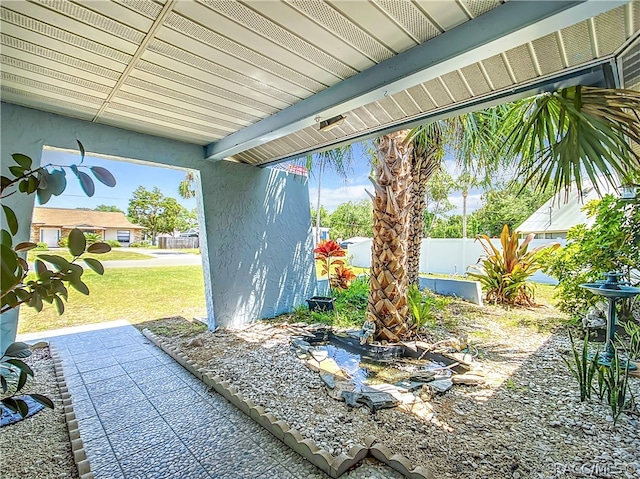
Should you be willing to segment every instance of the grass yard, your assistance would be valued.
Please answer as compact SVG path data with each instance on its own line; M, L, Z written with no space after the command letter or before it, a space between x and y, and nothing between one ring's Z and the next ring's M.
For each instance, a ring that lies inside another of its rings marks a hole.
M64 315L59 317L54 306L46 304L42 312L38 313L32 308L22 306L19 323L19 333L26 333L121 319L126 319L134 324L159 318L181 315L187 318L206 316L202 267L197 266L182 266L176 267L134 268L111 269L102 277L90 271L86 271L83 277L90 290L90 295L86 296L70 288L69 298Z
M102 254L94 254L88 253L82 256L82 258L94 258L100 261L131 260L145 260L150 259L153 257L148 255L118 248L114 248L110 252ZM61 256L71 262L73 258L67 249L54 249L52 250L29 250L27 260L31 264L40 254Z

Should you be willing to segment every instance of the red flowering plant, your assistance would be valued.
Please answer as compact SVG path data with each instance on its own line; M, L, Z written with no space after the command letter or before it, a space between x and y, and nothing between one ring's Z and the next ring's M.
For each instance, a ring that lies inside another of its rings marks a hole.
M346 289L350 283L356 276L349 268L344 266L346 262L342 259L346 256L345 250L336 242L332 240L322 240L314 250L315 256L315 261L322 261L322 267L321 274L326 276L328 280L330 291L332 288L341 289Z

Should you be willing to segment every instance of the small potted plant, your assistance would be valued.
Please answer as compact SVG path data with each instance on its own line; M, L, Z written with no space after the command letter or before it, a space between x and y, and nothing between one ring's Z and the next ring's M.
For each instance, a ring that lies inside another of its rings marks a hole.
M346 253L342 247L336 242L332 240L327 241L322 240L314 250L315 256L315 261L322 261L322 269L321 274L326 276L328 283L328 296L315 296L307 300L310 310L315 311L329 311L334 309L334 304L335 298L331 296L332 289L344 289L348 287L351 281L355 278L355 274L348 268L344 266Z

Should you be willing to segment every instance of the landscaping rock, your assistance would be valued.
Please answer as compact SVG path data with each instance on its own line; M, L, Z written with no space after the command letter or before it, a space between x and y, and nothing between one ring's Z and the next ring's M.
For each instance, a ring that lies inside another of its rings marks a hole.
M327 359L328 355L328 351L326 349L322 348L310 348L309 351L312 356L316 361L321 362L322 362Z
M300 338L291 338L291 344L297 349L304 351L308 351L311 347L310 343Z
M427 386L432 389L438 393L444 393L448 391L448 390L452 388L453 384L452 380L447 378L448 379L440 379L429 382Z
M396 387L407 392L411 392L416 391L421 389L427 381L418 381L408 380L405 380L395 383Z
M191 340L185 345L187 348L202 347L204 346L203 340L200 338L195 338Z
M477 385L481 385L485 383L485 379L483 375L478 373L470 372L462 375L456 375L452 376L451 380L454 384Z
M335 381L335 377L333 374L325 373L321 373L320 376L322 380L326 385L328 387L331 389L335 389L336 385Z
M385 392L363 392L356 400L361 403L366 405L370 410L373 413L381 409L392 408L398 405L400 401L390 394Z

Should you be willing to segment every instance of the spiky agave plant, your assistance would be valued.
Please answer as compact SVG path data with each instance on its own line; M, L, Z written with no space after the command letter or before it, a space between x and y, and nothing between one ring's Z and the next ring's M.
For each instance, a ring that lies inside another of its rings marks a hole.
M510 233L508 225L504 225L500 239L502 247L502 251L495 247L487 235L480 235L476 238L482 245L486 253L485 257L481 258L477 264L469 268L468 275L478 280L485 291L487 301L494 303L528 306L534 306L533 286L528 280L534 273L543 267L541 261L544 255L559 248L559 243L544 245L529 251L528 247L536 234L529 234L519 245L516 231Z

